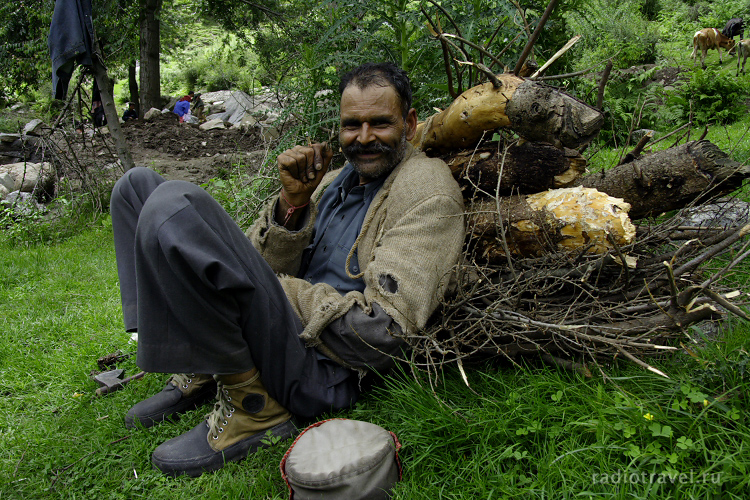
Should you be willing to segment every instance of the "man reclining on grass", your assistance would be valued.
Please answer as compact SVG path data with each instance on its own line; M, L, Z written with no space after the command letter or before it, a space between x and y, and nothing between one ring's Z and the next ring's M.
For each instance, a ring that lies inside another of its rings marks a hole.
M344 168L326 174L333 153L327 144L299 145L282 153L277 160L282 190L245 234L212 197L196 185L181 181L167 181L146 168L131 169L117 183L112 194L111 211L126 330L139 332L137 363L145 371L175 373L161 392L135 405L126 415L125 426L151 426L217 396L213 411L195 428L156 447L151 463L169 475L199 475L240 459L268 444L267 431L284 440L296 432L291 415L310 418L352 405L360 395L359 378L368 371L387 372L405 345L403 338L422 328L446 291L449 273L460 257L464 235L462 195L446 164L438 159L430 159L409 144L418 123L407 74L393 64L366 64L346 74L340 82L340 144L348 162Z

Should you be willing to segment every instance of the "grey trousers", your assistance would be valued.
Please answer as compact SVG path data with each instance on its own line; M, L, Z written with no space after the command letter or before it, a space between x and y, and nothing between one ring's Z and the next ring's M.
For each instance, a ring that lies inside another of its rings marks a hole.
M293 413L308 418L352 405L359 395L357 374L337 364L303 343L298 337L303 328L274 273L239 227L215 200L200 187L184 181L167 181L147 168L136 168L128 171L115 185L110 205L125 328L139 333L137 363L144 370L153 372L227 374L242 373L256 366L270 395Z

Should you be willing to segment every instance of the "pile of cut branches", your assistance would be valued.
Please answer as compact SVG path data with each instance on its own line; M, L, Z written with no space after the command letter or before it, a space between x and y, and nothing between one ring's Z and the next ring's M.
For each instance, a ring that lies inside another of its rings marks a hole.
M447 162L462 187L467 211L467 238L464 262L458 267L459 285L457 294L441 305L434 324L410 340L414 365L431 371L444 363L498 356L514 359L522 355L533 355L562 366L590 374L586 362L600 363L622 357L665 376L643 359L655 354L677 350L679 341L691 341L690 326L703 321L718 321L729 313L749 319L742 307L749 296L739 290L738 265L747 257L750 244L742 240L750 231L748 213L728 216L719 212L736 208L731 198L750 176L750 167L739 164L707 140L694 141L642 155L650 134L614 168L585 176L586 161L579 153L601 125L599 111L561 92L514 76L498 75L499 88L487 84L467 90L447 109L426 119L413 143L432 156L439 156ZM465 139L483 136L488 130L506 137L498 142L479 142L468 150ZM720 213L712 220L694 223L695 213L711 206ZM535 107L534 119L524 110ZM507 129L521 137L514 139ZM721 261L723 268L711 268Z
M453 103L418 125L414 146L447 162L463 189L467 220L467 236L463 262L457 267L458 292L442 302L429 327L409 338L414 366L433 372L446 363L457 363L462 372L464 360L529 355L590 375L590 368L621 357L664 376L646 360L652 355L678 350L681 342L694 342L691 326L701 322L715 322L731 314L750 320L743 308L749 295L738 289L747 281L742 261L750 254L748 204L734 204L732 197L750 177L750 166L740 165L702 136L696 141L679 144L690 132L690 122L649 145L689 129L668 149L644 155L654 133L647 133L616 167L589 175L582 153L603 125L602 98L612 62L602 72L596 108L541 82L544 70L580 38L574 37L540 69L525 71L526 59L557 0L550 1L533 34L527 27L528 41L513 71L497 75L481 61L503 66L486 46L477 46L456 33L445 33L440 26L457 26L446 11L433 2L434 14L422 9L432 33L443 50ZM460 77L467 69L474 78L484 74L488 81L463 91ZM696 211L706 211L710 205L717 216L697 222ZM483 137L500 135L499 142L485 143ZM721 213L741 208L742 214ZM433 19L443 15L448 22Z
M588 374L587 360L597 364L623 357L664 376L642 358L677 349L680 342L692 342L697 336L690 333L690 325L707 320L720 320L728 312L750 320L740 306L747 304L748 294L737 289L747 278L737 276L738 266L750 253L750 243L741 241L750 231L750 227L685 226L690 210L686 209L659 223L639 226L635 243L598 255L589 255L583 247L578 251L549 253L536 257L512 259L504 266L481 264L472 254L459 268L460 284L458 293L442 304L436 322L419 337L411 338L416 365L429 369L444 363L500 355L512 360L521 355L539 355L547 361Z

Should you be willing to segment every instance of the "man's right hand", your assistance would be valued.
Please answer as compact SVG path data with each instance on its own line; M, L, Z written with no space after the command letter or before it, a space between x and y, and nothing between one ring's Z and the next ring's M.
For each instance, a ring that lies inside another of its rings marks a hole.
M295 206L300 206L306 204L326 173L334 152L327 143L316 143L309 146L298 145L285 151L278 156L277 161L280 179L287 200Z
M328 143L315 143L307 146L298 145L281 153L277 158L277 163L282 189L282 193L278 205L278 210L276 216L277 222L282 223L288 227L296 227L297 213L287 221L285 215L291 206L298 207L306 205L325 174L333 156L333 152Z

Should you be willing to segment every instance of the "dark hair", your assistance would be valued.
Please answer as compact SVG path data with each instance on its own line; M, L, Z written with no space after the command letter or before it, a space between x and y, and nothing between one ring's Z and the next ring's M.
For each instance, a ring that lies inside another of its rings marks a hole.
M345 73L340 80L339 89L340 95L350 84L356 84L361 90L372 85L385 86L391 85L396 91L400 99L403 117L407 116L412 104L412 93L409 79L405 71L394 64L389 62L382 63L366 63Z

